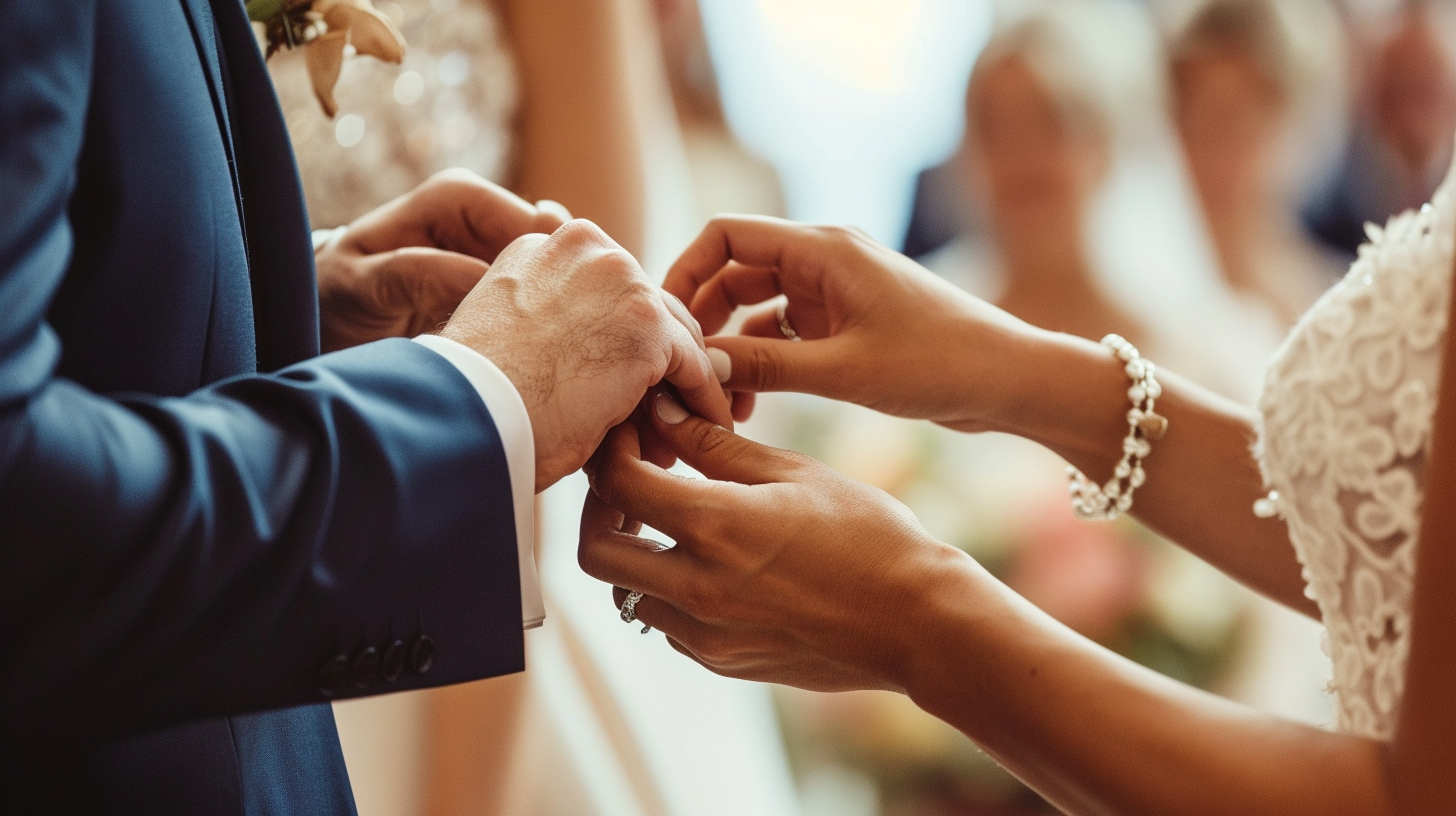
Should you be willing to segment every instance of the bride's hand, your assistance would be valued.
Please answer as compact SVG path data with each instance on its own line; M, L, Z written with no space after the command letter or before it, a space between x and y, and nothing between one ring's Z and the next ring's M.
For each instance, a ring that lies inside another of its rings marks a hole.
M786 321L803 342L790 342L780 327L779 314L770 308L748 318L739 337L709 337L708 345L726 352L729 374L724 386L735 393L735 418L746 418L754 391L798 391L856 403L898 416L931 420L966 431L995 427L994 415L1016 400L1002 390L1015 384L1017 355L1038 333L1026 324L952 286L919 265L852 228L810 226L761 216L718 216L671 268L663 287L687 303L707 335L720 331L736 308L787 296Z
M582 518L579 560L584 570L603 581L645 593L636 608L640 621L664 632L678 650L720 674L822 690L873 688L903 690L923 645L914 642L935 612L936 586L975 564L960 551L931 539L908 510L884 492L856 482L807 457L752 442L689 413L665 393L651 396L644 431L665 443L675 455L708 479L681 478L643 459L637 427L627 422L610 433L588 470L592 480ZM644 523L674 538L677 546L665 550L636 535ZM616 601L620 607L626 590L618 589Z

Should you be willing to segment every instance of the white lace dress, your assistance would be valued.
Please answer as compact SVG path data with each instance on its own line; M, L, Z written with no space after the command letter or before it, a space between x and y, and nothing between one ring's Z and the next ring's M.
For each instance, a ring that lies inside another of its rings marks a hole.
M1301 321L1273 359L1260 405L1263 418L1259 457L1274 509L1286 520L1307 584L1306 593L1319 605L1326 628L1324 647L1332 660L1336 729L1382 740L1392 736L1402 693L1409 638L1416 549L1451 284L1456 211L1456 175L1453 171L1428 206L1392 218L1385 228L1367 227L1370 238L1345 279L1326 294Z

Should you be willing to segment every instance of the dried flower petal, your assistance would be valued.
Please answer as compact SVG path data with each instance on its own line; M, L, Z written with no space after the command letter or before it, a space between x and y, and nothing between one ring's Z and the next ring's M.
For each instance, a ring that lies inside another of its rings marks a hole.
M344 57L344 50L349 41L348 32L344 30L330 30L307 44L303 49L306 67L317 98L326 116L332 118L337 112L338 107L333 94L333 90L339 78Z
M374 57L386 62L397 64L401 63L405 52L405 40L389 18L376 10L364 0L357 2L335 2L323 10L324 18L331 30L348 30L349 40L358 53Z

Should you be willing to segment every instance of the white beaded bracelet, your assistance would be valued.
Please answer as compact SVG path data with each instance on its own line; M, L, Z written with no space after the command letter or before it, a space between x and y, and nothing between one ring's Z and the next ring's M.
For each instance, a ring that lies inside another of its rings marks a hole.
M1104 486L1098 486L1074 467L1068 466L1069 488L1074 514L1082 520L1113 520L1132 508L1134 491L1144 483L1146 478L1142 462L1151 452L1153 442L1160 440L1166 432L1167 419L1154 411L1156 400L1163 390L1155 377L1155 367L1152 362L1141 358L1137 348L1120 336L1112 333L1102 340L1125 365L1125 370L1132 384L1127 393L1132 405L1127 415L1129 431L1123 442L1123 456L1115 468L1113 476Z

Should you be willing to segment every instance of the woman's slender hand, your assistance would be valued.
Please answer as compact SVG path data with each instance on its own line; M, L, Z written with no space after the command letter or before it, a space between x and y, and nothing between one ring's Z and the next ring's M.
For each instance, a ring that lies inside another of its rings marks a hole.
M719 332L735 309L787 296L786 318L803 342L790 342L780 328L776 311L759 312L745 323L742 336L712 338L709 344L728 354L730 373L725 385L734 392L798 391L856 403L898 416L927 419L964 430L979 430L997 424L991 410L1016 401L993 392L1014 384L1014 350L1041 332L952 286L919 265L852 228L808 226L769 217L733 215L716 217L673 266L663 286L686 303L707 334ZM742 420L750 403L737 401L737 416Z
M1002 764L1069 814L1278 814L1282 816L1390 816L1381 743L1279 720L1179 684L1090 643L1013 593L963 553L931 539L900 504L805 457L755 444L694 416L666 395L655 395L638 423L615 428L588 469L594 481L583 513L579 559L586 572L615 585L619 606L628 588L645 594L636 607L639 620L664 632L674 647L718 674L822 690L877 688L903 691L925 710L959 728ZM679 477L641 459L639 439L651 436L708 479ZM669 549L637 535L644 522L674 538Z
M883 492L846 478L808 457L756 444L689 413L666 393L650 396L642 432L631 422L614 429L587 470L593 480L583 513L579 559L584 570L600 579L647 595L637 606L639 619L666 633L677 649L719 674L821 690L872 688L904 690L903 670L909 663L907 630L914 629L927 588L951 565L970 562L962 552L931 539L905 507ZM643 459L639 432L662 440L672 453L707 476L707 480L677 476ZM668 550L636 536L642 522L664 532L678 543Z
M665 286L687 304L708 335L720 331L735 308L787 295L787 318L804 342L784 338L774 312L757 314L745 323L742 337L710 336L706 344L728 355L727 387L735 393L735 418L746 418L745 396L757 391L792 390L853 402L899 416L928 419L962 431L999 430L1047 445L1100 484L1120 457L1130 387L1121 363L1101 344L1032 327L946 283L917 264L850 229L806 226L766 217L722 216L712 222L670 270ZM1253 588L1300 611L1316 616L1282 521L1256 518L1250 508L1266 492L1251 450L1255 437L1251 411L1164 372L1158 410L1169 419L1169 430L1146 463L1148 482L1139 490L1134 511L1145 524Z

